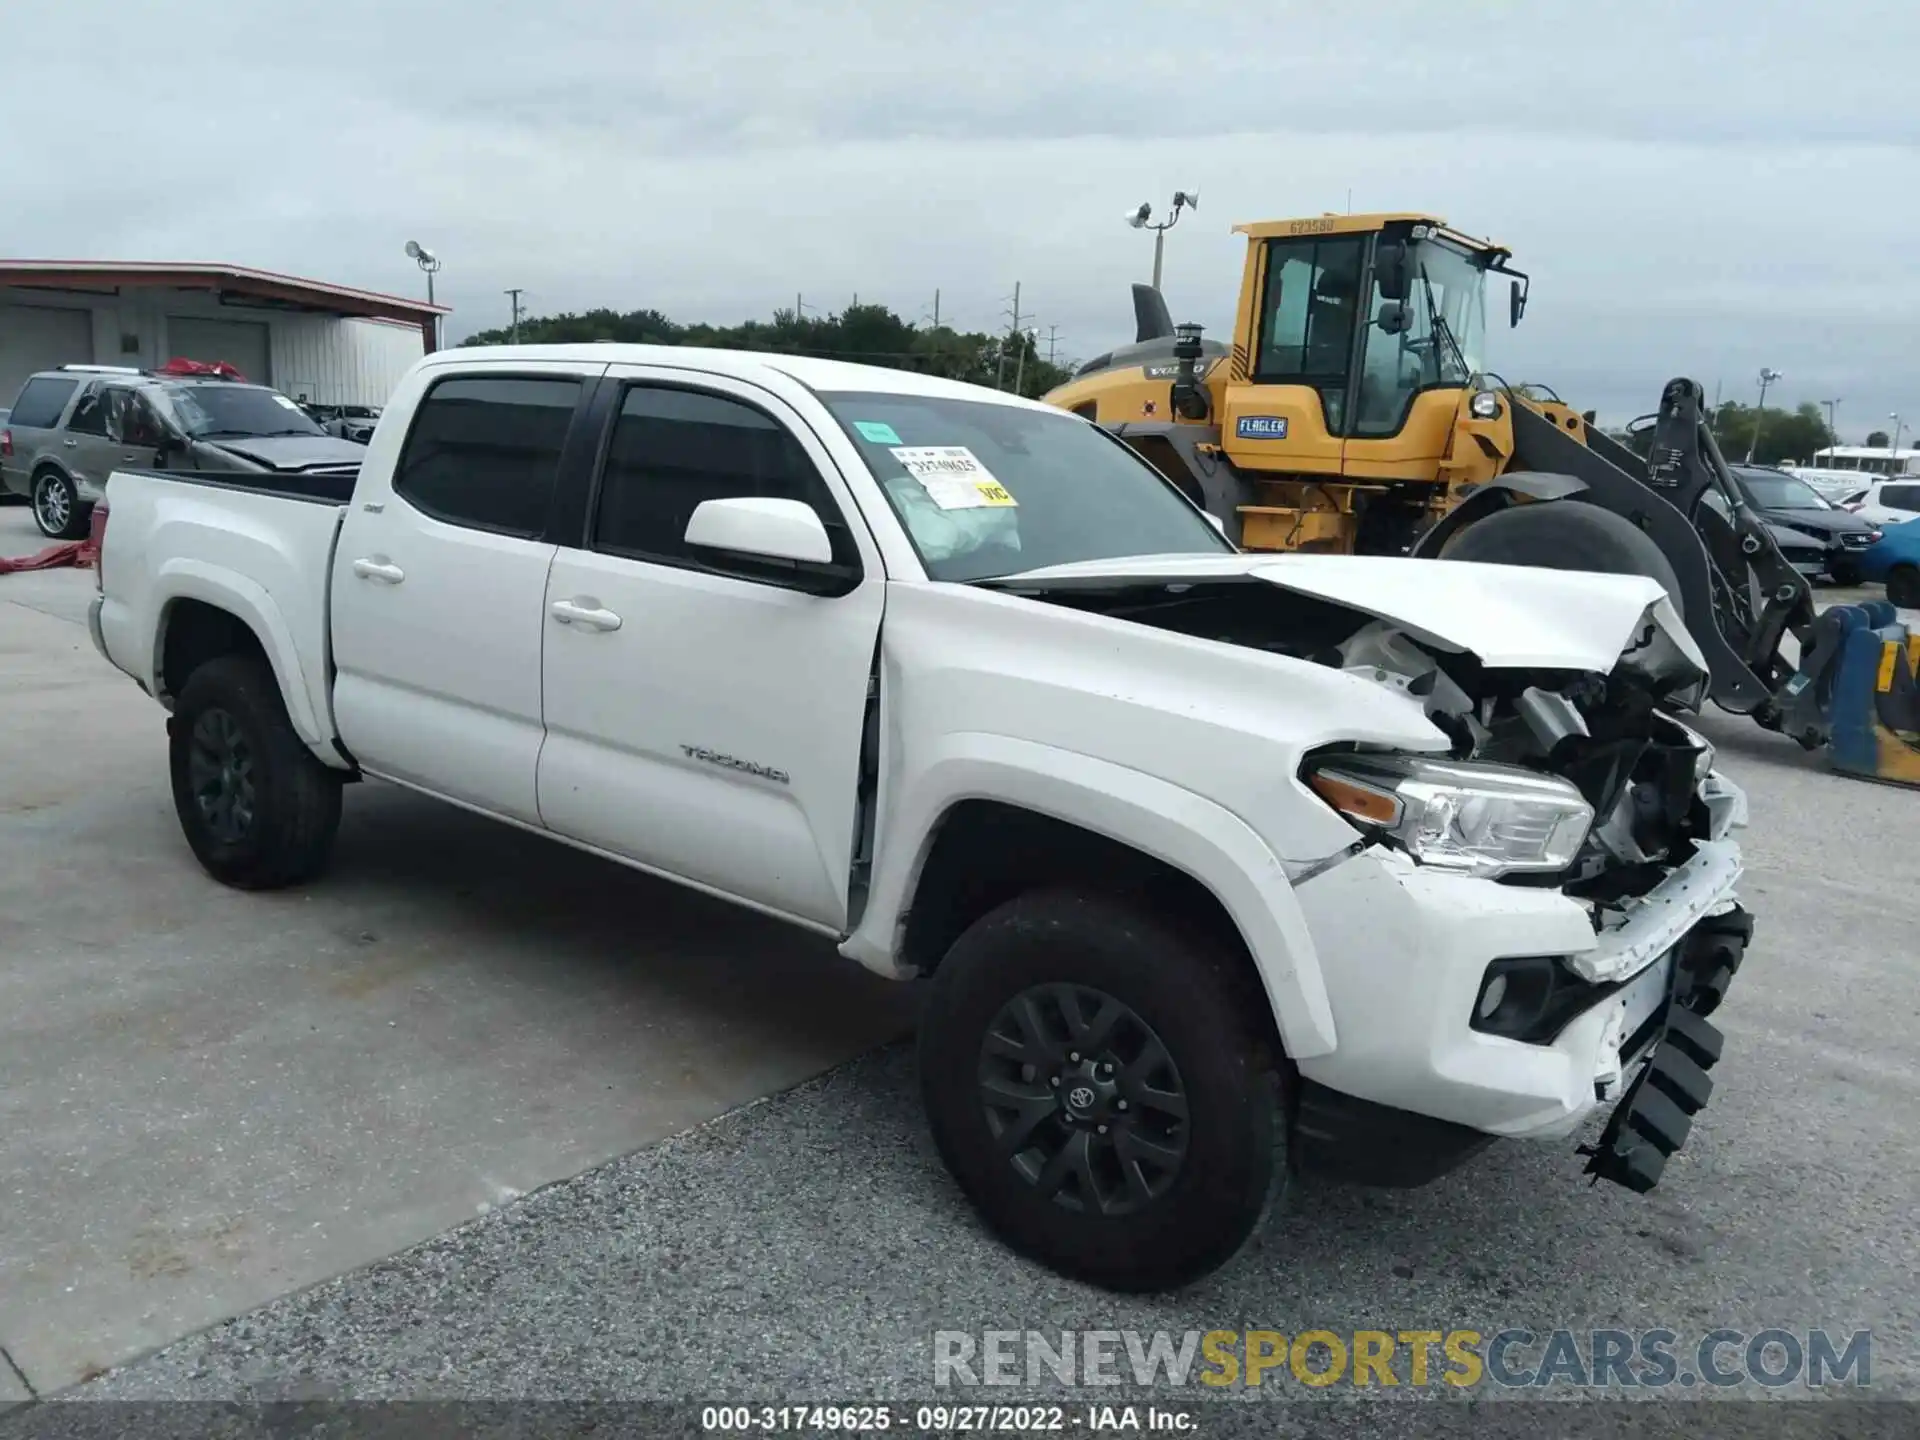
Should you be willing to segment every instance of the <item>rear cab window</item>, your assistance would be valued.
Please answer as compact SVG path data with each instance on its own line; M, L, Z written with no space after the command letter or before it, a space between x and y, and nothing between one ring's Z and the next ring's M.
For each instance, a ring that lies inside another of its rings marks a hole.
M455 375L435 382L419 403L395 470L393 492L420 512L445 523L523 538L538 538L547 529L563 447L587 386L581 376Z
M13 405L7 422L11 428L54 428L69 401L79 384L77 380L60 377L31 377L24 385Z

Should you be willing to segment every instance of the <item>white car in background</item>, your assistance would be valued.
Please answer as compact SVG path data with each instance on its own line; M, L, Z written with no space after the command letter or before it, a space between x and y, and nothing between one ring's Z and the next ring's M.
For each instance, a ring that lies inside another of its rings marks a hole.
M1890 477L1851 487L1848 493L1837 501L1842 507L1862 519L1881 526L1889 526L1920 518L1920 476Z

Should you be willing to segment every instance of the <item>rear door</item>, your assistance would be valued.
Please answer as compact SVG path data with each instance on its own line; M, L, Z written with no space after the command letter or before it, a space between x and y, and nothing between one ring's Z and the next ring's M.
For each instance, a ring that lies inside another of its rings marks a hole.
M77 378L62 376L40 376L29 379L14 398L5 426L9 442L0 452L0 475L4 475L6 488L23 496L29 492L32 468L50 449L59 449L55 432L61 418L80 383Z
M331 584L335 723L346 746L366 769L513 819L537 825L536 764L542 740L541 670L547 574L555 553L552 518L562 464L585 464L568 447L591 442L575 417L584 413L603 365L523 364L506 367L476 365L451 373L428 370L410 382L424 389L405 437L391 437L369 454L337 544Z
M547 740L539 762L539 810L549 828L663 872L834 930L846 921L869 685L885 593L880 558L825 447L795 406L754 384L678 369L614 366L611 428L587 510L584 543L561 546L549 575L544 660ZM695 506L708 499L750 495L798 499L811 504L827 526L839 561L859 565L862 581L850 594L824 599L780 582L717 573L687 551L682 537Z

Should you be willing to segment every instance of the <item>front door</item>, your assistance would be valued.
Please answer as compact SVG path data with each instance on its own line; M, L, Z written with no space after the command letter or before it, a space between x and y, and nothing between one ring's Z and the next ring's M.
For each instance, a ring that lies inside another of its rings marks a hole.
M369 455L337 543L332 582L335 723L346 746L366 769L514 819L537 825L536 764L542 738L541 669L547 575L554 556L551 515L566 444L601 366L517 365L500 372L415 380L426 387L413 420L395 460L377 446Z
M544 669L547 740L539 762L539 810L549 828L647 866L787 915L835 929L845 925L859 793L861 745L884 596L880 559L824 447L796 408L752 384L678 370L615 366L606 382L621 384L582 546L562 546L548 578ZM694 508L703 500L748 495L800 499L814 506L832 535L837 560L858 565L864 578L850 594L827 599L769 581L718 574L687 551L682 539Z

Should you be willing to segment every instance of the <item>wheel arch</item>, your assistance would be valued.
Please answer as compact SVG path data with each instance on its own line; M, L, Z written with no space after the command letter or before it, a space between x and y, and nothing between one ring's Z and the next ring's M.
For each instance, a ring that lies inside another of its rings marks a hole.
M163 567L157 579L161 594L157 607L151 672L155 696L170 707L193 668L220 655L250 649L267 662L296 735L323 761L338 768L344 764L332 744L332 734L320 721L306 687L306 678L290 630L267 591L244 577L214 572L194 560L175 560Z
M922 770L911 795L893 804L882 832L874 890L861 926L842 946L843 953L877 970L904 978L931 973L952 942L973 921L1017 894L1070 885L1147 902L1183 924L1195 924L1245 957L1285 1054L1296 1060L1335 1049L1334 1021L1306 923L1281 862L1247 824L1210 800L1155 778L1083 755L1001 736L947 736L954 753Z

